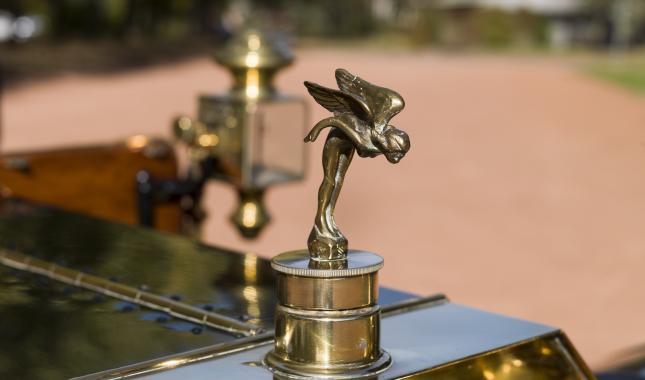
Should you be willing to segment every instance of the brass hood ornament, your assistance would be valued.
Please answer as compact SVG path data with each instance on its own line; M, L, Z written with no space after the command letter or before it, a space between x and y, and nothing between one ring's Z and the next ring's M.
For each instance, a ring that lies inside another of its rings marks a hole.
M371 378L387 370L392 365L392 358L380 345L380 307L377 302L378 290L377 272L383 267L383 260L378 254L362 251L348 251L348 241L335 224L334 211L345 175L355 152L362 157L373 157L382 154L392 163L398 163L410 149L410 142L406 133L390 125L389 121L404 108L403 98L394 91L373 85L341 68L335 74L340 91L305 81L306 88L318 103L335 114L318 122L305 138L305 142L313 142L324 128L331 127L323 151L323 180L318 193L318 206L315 221L308 240L308 249L283 253L272 259L272 267L277 272L276 281L278 303L275 314L275 347L265 358L264 363L280 378L297 378L310 377L330 379L348 379Z
M305 85L315 101L335 115L319 121L305 138L305 142L314 142L323 128L331 128L325 143L323 154L323 165L324 177L319 189L318 198L318 207L314 225L308 239L308 247L311 258L318 261L347 259L348 242L337 226L334 219L334 209L347 171L355 151L362 157L374 157L383 153L390 163L398 163L410 149L409 137L405 132L390 125L389 121L405 107L404 99L395 91L374 85L342 69L337 69L335 75L339 90L324 87L305 80Z

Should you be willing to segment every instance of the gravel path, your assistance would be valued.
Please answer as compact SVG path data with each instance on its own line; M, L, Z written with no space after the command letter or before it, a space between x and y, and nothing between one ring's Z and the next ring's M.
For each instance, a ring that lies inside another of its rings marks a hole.
M279 86L285 91L304 95L303 79L332 85L334 67L341 66L381 85L397 89L406 99L407 109L392 122L411 134L412 152L396 167L383 158L354 160L338 205L337 220L353 247L376 251L387 259L381 278L384 285L424 294L444 292L455 302L563 327L591 365L598 366L620 350L645 341L645 101L618 88L586 78L569 63L551 59L507 58L334 50L301 50L298 63L279 77ZM115 140L136 133L168 135L170 118L177 113L195 113L197 92L220 92L228 87L228 76L204 58L170 66L101 77L63 77L12 90L5 99L4 151ZM314 213L316 190L319 182L322 141L311 146L310 177L303 183L276 188L267 195L274 222L256 243L243 242L226 220L236 197L228 187L213 183L207 190L206 205L211 214L205 226L205 241L271 256L286 250L304 247ZM317 119L326 115L317 105L312 114Z

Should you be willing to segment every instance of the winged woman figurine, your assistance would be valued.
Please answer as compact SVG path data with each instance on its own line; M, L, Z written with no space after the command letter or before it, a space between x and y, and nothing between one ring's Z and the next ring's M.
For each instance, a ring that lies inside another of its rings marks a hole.
M342 69L337 69L335 75L339 90L324 87L306 80L304 84L316 102L335 115L319 121L305 138L305 142L313 142L324 128L331 128L326 140L323 151L323 165L324 177L319 189L317 212L314 225L308 239L308 247L311 258L318 261L339 260L347 258L348 242L337 226L334 219L334 211L344 178L355 151L362 157L374 157L383 153L390 163L398 163L410 149L409 137L405 132L390 125L389 121L405 107L404 99L395 91L374 85Z

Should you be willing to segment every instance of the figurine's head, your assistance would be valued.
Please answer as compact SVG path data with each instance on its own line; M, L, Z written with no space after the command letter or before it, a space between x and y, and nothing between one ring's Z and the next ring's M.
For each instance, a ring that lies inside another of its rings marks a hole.
M398 163L410 149L410 141L407 133L390 125L388 125L382 134L383 138L377 141L379 147L389 162L394 163Z

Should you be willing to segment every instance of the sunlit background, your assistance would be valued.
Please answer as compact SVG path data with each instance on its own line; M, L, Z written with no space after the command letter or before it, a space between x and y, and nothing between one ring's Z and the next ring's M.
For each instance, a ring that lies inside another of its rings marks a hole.
M645 0L363 0L345 1L265 0L249 1L167 0L7 1L0 2L0 65L4 86L1 108L2 152L10 152L116 141L137 134L171 137L171 121L177 114L195 114L197 94L225 92L230 84L229 74L209 58L237 30L247 25L281 32L293 45L297 60L276 79L280 90L305 97L304 79L332 87L334 69L341 66L376 84L396 89L406 99L406 109L391 122L411 135L412 150L399 165L388 164L384 158L354 159L338 206L337 220L353 247L377 252L387 259L381 277L383 285L420 294L445 293L455 302L564 328L591 366L598 368L626 349L645 343L645 49ZM228 220L237 198L231 187L210 182L204 203L209 214L203 229L203 241L269 257L291 249L304 248L315 211L322 141L310 145L307 180L270 189L266 202L274 220L257 241L243 241ZM310 100L313 122L328 113Z

